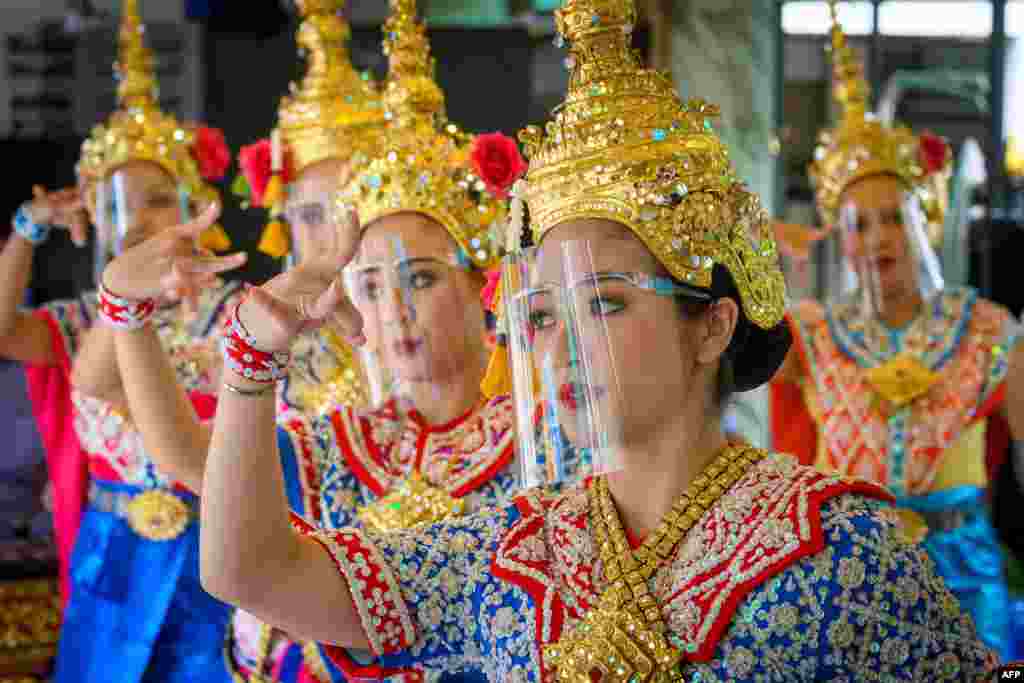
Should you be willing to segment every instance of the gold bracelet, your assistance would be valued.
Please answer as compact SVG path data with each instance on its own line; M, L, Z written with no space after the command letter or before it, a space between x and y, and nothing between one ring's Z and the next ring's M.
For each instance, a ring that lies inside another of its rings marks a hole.
M244 389L233 385L227 382L223 382L223 387L231 392L244 397L257 397L274 392L277 383L271 383L264 387L256 389Z

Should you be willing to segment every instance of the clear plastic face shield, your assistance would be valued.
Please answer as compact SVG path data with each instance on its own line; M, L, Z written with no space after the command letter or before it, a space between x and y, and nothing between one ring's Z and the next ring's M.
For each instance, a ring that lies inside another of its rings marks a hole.
M304 250L314 250L335 236L335 227L346 223L350 209L347 203L343 201L340 190L325 191L293 184L288 188L288 197L284 209L284 215L291 231L291 247L285 267L293 267L305 257Z
M485 357L483 311L477 299L471 297L466 281L459 281L471 271L471 263L457 250L444 253L407 246L399 237L385 236L364 240L356 257L342 272L346 293L362 316L366 341L360 352L377 405L393 399L400 410L407 410L419 402L437 400L440 384L457 380L458 375ZM469 306L476 306L481 311L475 329Z
M95 233L94 273L97 283L106 266L112 259L163 230L188 221L195 214L188 190L165 174L147 170L125 169L116 171L94 186L94 217Z
M503 298L508 324L508 342L516 408L520 466L523 487L573 482L585 476L605 474L622 469L621 451L628 412L621 361L636 330L624 318L616 319L634 297L683 294L683 287L667 278L648 273L615 271L596 267L590 242L572 241L529 250L505 259L502 277ZM629 384L632 391L648 378L634 378Z
M838 280L832 284L830 295L840 294L844 299L857 294L862 313L865 317L885 318L887 302L902 301L918 296L926 304L942 291L944 284L940 265L927 236L927 222L918 198L909 191L889 206L866 208L849 201L841 206L839 221L839 247L843 267L833 269L833 278Z

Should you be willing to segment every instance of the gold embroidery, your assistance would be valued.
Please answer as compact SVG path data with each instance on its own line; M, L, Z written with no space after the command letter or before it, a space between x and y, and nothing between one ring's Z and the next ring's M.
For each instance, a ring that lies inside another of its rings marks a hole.
M764 452L752 448L729 446L698 475L640 547L632 552L611 497L605 477L596 478L588 490L591 524L609 586L602 595L596 608L591 610L580 624L556 644L545 646L544 653L558 680L570 683L590 683L592 672L599 672L607 683L666 683L684 680L681 671L682 654L670 646L665 634L667 630L660 607L650 592L648 582L661 563L671 558L679 543L713 505L764 456Z
M406 480L394 490L373 503L364 507L359 511L358 516L369 529L380 532L393 531L435 522L462 514L466 501L454 497L446 491L427 482L418 470L414 470Z

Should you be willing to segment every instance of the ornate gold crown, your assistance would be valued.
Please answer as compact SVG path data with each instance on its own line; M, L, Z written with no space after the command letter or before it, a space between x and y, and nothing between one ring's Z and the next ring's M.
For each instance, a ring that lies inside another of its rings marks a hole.
M345 200L354 206L363 224L401 212L421 213L439 222L478 267L485 268L494 264L500 256L500 236L490 233L490 227L500 225L507 213L507 203L489 192L483 179L474 174L470 157L474 138L446 119L444 95L434 79L434 64L424 26L416 20L416 0L391 0L391 13L384 27L384 51L389 59L389 71L384 96L388 124L387 142L376 158L356 169L344 192Z
M784 314L784 284L768 219L757 198L737 181L726 149L712 128L719 109L698 99L682 103L667 75L642 67L639 55L629 45L637 14L633 0L566 0L556 14L558 30L570 46L569 65L571 76L567 98L543 133L532 125L520 134L531 162L522 198L529 204L536 244L550 228L580 218L602 218L623 224L639 237L676 279L699 287L710 287L715 262L727 268L738 287L746 315L761 328L773 328Z
M118 167L132 161L147 161L158 164L178 181L184 183L194 197L215 198L217 192L203 181L198 165L190 152L194 143L194 131L160 109L157 97L158 89L154 71L154 59L143 39L145 28L140 18L137 0L125 0L119 36L119 56L114 68L118 81L118 107L105 124L97 125L82 145L81 155L76 169L81 183L87 187L102 179Z
M950 175L952 155L946 143L936 136L928 134L917 136L906 126L885 124L868 111L869 87L864 78L863 67L854 50L848 43L838 19L837 0L829 0L832 17L831 48L833 67L833 97L840 113L840 122L835 128L821 132L809 173L815 188L818 208L825 223L830 227L836 223L842 193L853 183L868 176L891 174L901 179L906 187L920 196L933 241L940 237L947 203L947 186Z
M345 0L295 0L302 19L297 35L297 43L307 54L307 71L302 81L291 86L291 93L283 97L279 106L278 127L284 144L290 153L294 173L298 173L310 165L329 159L348 160L354 156L374 154L381 144L384 113L378 88L368 74L358 74L349 60L346 47L351 34L348 24L341 15Z

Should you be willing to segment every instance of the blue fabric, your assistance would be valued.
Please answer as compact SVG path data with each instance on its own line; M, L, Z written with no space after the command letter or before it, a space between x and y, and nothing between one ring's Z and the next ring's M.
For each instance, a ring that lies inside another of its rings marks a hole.
M900 498L897 504L920 513L954 510L965 514L964 524L949 531L931 531L924 540L923 546L935 564L937 572L967 611L972 615L980 638L1000 654L1003 661L1008 661L1012 658L1010 601L1004 566L1004 555L990 518L983 489L971 486L961 486L924 495Z
M85 511L71 562L72 598L65 612L54 678L55 683L197 683L229 681L222 651L230 609L204 592L199 579L199 528L194 521L181 536L169 541L150 541L135 534L124 519L90 506ZM143 488L118 483L95 481L106 491L141 493ZM196 497L184 494L180 497L193 503Z
M277 431L277 437L280 456L285 483L285 488L289 506L291 510L303 517L309 517L313 511L306 510L306 503L299 474L300 463L291 438L287 430L279 427Z
M304 660L303 657L302 647L296 643L292 643L288 648L284 656L279 676L276 680L280 683L295 683L302 669Z

